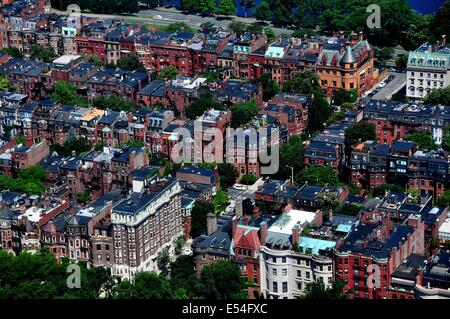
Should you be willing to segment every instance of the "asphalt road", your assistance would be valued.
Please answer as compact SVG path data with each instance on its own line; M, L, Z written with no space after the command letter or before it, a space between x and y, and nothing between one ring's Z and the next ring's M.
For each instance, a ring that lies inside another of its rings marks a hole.
M403 73L389 72L389 75L393 75L396 77L390 82L377 93L373 96L373 99L383 100L387 100L391 98L393 94L394 94L399 91L402 87L406 85L406 73Z
M202 23L211 22L215 25L226 29L234 21L239 21L249 26L257 21L253 18L231 17L227 20L218 20L213 17L206 17L190 14L184 14L177 10L171 9L159 8L161 9L143 10L134 15L112 15L88 13L81 13L85 16L92 17L97 17L105 19L122 19L127 22L134 23L148 24L155 26L166 26L175 22L183 22L192 27L198 28ZM270 26L276 35L285 34L292 34L294 30L292 30ZM62 12L54 9L51 11L60 14L66 14L66 12Z

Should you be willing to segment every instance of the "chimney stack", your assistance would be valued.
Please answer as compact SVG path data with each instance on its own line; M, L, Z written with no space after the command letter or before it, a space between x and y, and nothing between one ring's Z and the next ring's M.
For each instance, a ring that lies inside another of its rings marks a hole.
M255 220L259 218L260 216L260 210L258 206L255 206L255 207L253 211L253 216Z
M235 215L232 219L232 239L236 238L235 237L236 229L237 229L238 217L236 216Z
M265 242L267 237L268 227L267 221L265 221L261 223L259 233L260 240L261 244Z
M209 213L207 216L207 235L211 235L213 233L217 230L217 215L214 213Z
M295 225L292 230L292 244L294 245L299 244L300 238L300 229L299 225Z
M235 206L236 216L241 217L243 216L243 201L242 199L238 199L235 203Z

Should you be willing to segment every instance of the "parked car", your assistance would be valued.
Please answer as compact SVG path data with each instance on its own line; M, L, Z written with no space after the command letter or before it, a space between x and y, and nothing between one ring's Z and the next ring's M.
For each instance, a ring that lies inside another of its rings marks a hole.
M237 184L233 185L233 187L234 189L243 191L247 190L247 186L240 184Z

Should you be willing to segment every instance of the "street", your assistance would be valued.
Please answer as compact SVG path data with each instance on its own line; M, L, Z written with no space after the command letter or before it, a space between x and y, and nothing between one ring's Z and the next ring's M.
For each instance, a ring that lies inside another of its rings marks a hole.
M126 22L135 23L147 24L155 26L166 26L176 22L183 22L192 27L199 28L202 23L210 22L219 27L226 29L233 21L239 21L247 25L251 25L257 22L255 18L231 17L227 20L218 20L213 17L204 17L193 14L185 14L173 8L168 9L163 7L162 8L147 10L142 10L133 15L112 15L88 13L82 13L82 15L89 17L97 17L105 19L118 19L126 21ZM290 35L294 31L286 29L270 26L276 35L286 34ZM52 7L51 11L57 14L67 14L66 12L57 10Z
M393 75L395 77L392 81L388 83L376 93L373 97L373 99L382 100L387 100L391 98L393 94L397 93L402 87L406 85L406 73L389 72L389 75Z

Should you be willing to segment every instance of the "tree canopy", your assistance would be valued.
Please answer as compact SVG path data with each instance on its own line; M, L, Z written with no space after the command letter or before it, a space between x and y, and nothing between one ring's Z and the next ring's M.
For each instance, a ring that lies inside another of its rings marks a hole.
M239 175L238 171L236 169L232 164L228 163L219 163L218 166L218 171L219 175L220 185L223 189L227 189L232 186L233 186L237 179Z
M209 90L200 94L199 98L193 101L191 105L187 107L185 114L187 118L191 119L195 119L201 115L209 109L216 109L221 110L223 109L223 105L215 99L213 95Z
M251 101L238 104L234 104L231 108L231 127L236 128L240 127L250 122L250 120L258 114L258 108L256 104L256 100L252 99Z
M70 264L68 259L63 259L61 263L57 262L54 255L44 249L33 254L23 252L16 256L5 251L0 250L0 281L1 285L0 290L0 299L95 299L99 298L100 289L108 287L111 283L111 278L108 270L101 268L93 268L87 269L86 263L82 262L76 264L80 266L81 276L80 289L69 289L67 283L68 274L67 269Z
M416 143L420 149L435 150L438 148L438 147L433 138L430 134L428 134L420 132L417 132L410 134L407 136L407 140L411 141Z
M440 88L432 90L428 93L424 99L424 102L430 104L441 104L446 106L450 106L450 87L446 87L444 88Z
M261 76L257 79L257 83L261 85L263 90L263 100L266 101L270 100L275 95L280 92L280 88L278 84L275 80L272 79L271 74L268 73Z
M338 178L334 170L327 166L312 166L302 170L297 177L299 183L306 183L306 182L310 185L318 186L333 185L339 185L340 183Z
M57 56L52 48L48 47L45 47L35 44L31 46L30 51L30 59L32 60L36 60L36 59L47 63L52 61Z
M58 81L55 85L53 94L51 98L57 102L67 105L87 106L87 99L83 97L77 96L77 90L76 86L75 86L70 83L66 81Z
M210 213L214 213L215 209L213 204L209 202L204 202L196 201L193 207L191 212L192 220L190 235L193 239L201 235L206 233L207 227L207 215Z
M159 72L158 77L159 80L174 80L177 76L179 73L176 67L172 65L168 65L170 66L165 67Z
M138 103L131 101L126 100L123 98L115 94L108 95L100 95L95 97L92 102L93 107L105 110L106 109L110 109L114 111L134 111L142 107Z
M345 143L346 147L352 146L359 142L364 142L367 140L376 140L376 135L375 128L374 124L361 121L354 124L347 128L345 132Z
M145 67L139 59L139 57L135 54L131 54L120 58L117 62L116 66L119 68L130 71L140 71L145 72L147 71Z

